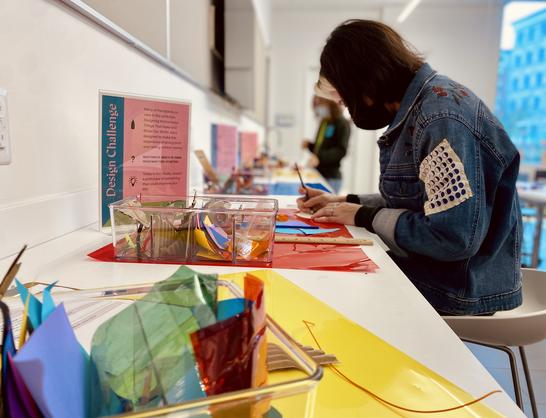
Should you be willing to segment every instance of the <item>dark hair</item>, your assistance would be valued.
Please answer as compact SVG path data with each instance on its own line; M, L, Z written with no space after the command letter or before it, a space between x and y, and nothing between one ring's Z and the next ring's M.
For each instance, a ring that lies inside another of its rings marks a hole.
M376 21L352 19L344 22L333 30L328 38L320 57L321 68L320 75L327 79L336 89L347 106L353 106L366 95L375 101L384 103L400 101L413 77L424 61L420 54L413 49L397 32L387 25Z

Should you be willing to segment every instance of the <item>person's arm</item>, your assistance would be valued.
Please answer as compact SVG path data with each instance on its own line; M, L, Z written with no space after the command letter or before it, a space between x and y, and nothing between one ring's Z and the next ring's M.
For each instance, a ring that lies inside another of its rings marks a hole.
M385 242L394 253L404 256L408 253L414 253L445 261L454 261L471 257L478 251L488 230L492 210L487 207L485 190L487 186L484 176L483 153L489 152L481 148L473 133L463 123L451 118L442 118L430 123L416 139L420 167L419 176L425 187L426 192L423 196L423 210L418 212L402 209L383 208L373 215L372 228ZM491 187L495 187L496 181L492 181Z
M385 199L378 192L377 194L363 194L365 195L348 194L346 198L346 202L375 207L386 207L387 205Z
M350 124L346 121L339 121L335 123L335 130L332 138L325 138L325 141L330 141L336 145L329 147L324 147L324 144L320 149L318 155L321 164L328 165L337 164L345 156L347 152L350 134Z

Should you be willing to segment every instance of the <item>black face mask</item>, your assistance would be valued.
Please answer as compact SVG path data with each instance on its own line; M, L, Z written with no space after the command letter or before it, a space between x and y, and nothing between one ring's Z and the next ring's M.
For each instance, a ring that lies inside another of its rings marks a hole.
M358 128L366 130L378 130L390 124L393 120L395 116L392 112L385 108L384 104L375 104L368 106L363 103L359 103L361 104L350 106L349 111L352 119L354 123Z

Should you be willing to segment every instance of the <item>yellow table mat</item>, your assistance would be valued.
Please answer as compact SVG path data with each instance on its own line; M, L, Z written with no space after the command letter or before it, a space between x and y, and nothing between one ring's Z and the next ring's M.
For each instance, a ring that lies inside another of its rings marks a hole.
M457 386L421 364L312 296L274 271L268 269L251 272L265 282L266 308L269 315L277 322L299 343L317 347L303 320L314 322L312 332L326 353L335 354L340 361L338 369L352 380L388 401L411 409L422 410L446 409L470 402L475 398ZM417 414L389 407L350 384L326 367L323 378L318 387L314 417L414 417L418 416L467 417L498 417L502 416L481 402L454 411L430 414ZM233 280L242 288L245 273L221 275L222 280ZM495 388L484 387L481 396Z

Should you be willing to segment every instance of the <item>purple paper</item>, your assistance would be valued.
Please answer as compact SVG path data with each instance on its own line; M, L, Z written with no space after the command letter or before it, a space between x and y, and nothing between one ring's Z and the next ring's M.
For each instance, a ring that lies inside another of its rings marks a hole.
M14 364L44 416L48 418L86 418L86 385L88 358L76 339L63 305L61 303L34 332L26 343L14 358Z
M10 418L40 418L40 414L34 401L31 395L14 365L11 354L8 353L8 379L4 382L7 398L9 413Z

